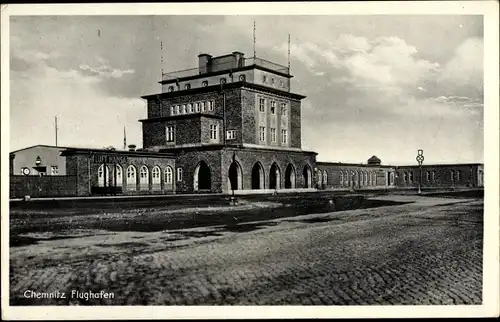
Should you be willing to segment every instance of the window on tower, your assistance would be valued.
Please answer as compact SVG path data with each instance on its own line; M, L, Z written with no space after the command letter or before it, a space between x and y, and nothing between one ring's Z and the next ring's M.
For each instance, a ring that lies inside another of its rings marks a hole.
M272 115L276 114L276 101L271 101L271 106L270 110L271 114L274 114Z
M166 141L169 142L174 142L174 136L175 130L174 126L167 126L166 129Z
M178 167L180 168L177 168L177 180L178 182L182 182L182 177L183 171L182 173L182 168Z
M281 103L281 115L283 116L287 116L287 104L285 103Z
M226 138L227 140L231 140L235 139L235 135L236 131L234 130L228 130L226 134Z
M259 101L259 111L261 112L265 112L265 100L264 98L260 98Z
M282 129L281 131L282 141L281 143L283 144L287 144L287 131L286 129Z
M260 141L261 141L265 142L266 140L266 128L264 126L260 126L259 129L259 137Z
M218 134L217 136L218 130L218 125L216 124L211 124L210 127L210 139L214 141L218 140Z

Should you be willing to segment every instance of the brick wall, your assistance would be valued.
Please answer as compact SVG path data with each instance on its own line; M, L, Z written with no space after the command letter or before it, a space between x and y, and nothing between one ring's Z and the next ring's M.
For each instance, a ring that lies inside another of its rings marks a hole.
M327 189L334 188L348 188L353 187L359 189L359 188L394 187L396 184L396 173L395 168L384 166L362 165L354 165L344 164L340 165L336 163L319 162L317 164L317 168L322 171L326 170L327 176L326 186L323 182L323 188ZM349 172L349 176L345 175ZM365 181L365 173L367 178ZM343 174L341 177L341 170ZM390 181L388 183L388 176ZM354 171L354 177L352 174Z
M172 193L175 189L175 159L151 156L139 156L135 157L129 156L126 164L116 163L121 167L122 173L121 185L123 190L123 195L152 194ZM66 160L68 174L76 177L76 184L75 195L82 196L88 196L93 188L98 186L98 170L102 163L94 163L93 158L89 158L88 154L67 155ZM131 186L127 184L127 169L131 164L135 167L136 173L133 190L127 189ZM140 181L140 169L144 164L148 169L148 186L141 186ZM109 175L106 181L106 186L114 186L114 180L115 176L113 163L107 164L109 171ZM160 186L153 185L152 172L155 166L160 167ZM165 182L165 170L168 165L172 170L173 181L170 185Z
M200 123L197 127L197 130L201 132L201 138L198 142L204 143L207 144L222 144L223 142L223 121L220 119L201 117ZM217 125L218 127L218 133L217 140L212 140L210 136L210 125Z
M143 140L143 148L149 148L159 146L164 146L166 142L165 122L142 122Z
M235 144L241 144L243 136L242 135L243 123L249 120L245 120L246 115L243 114L242 105L243 100L242 95L243 90L238 89L226 91L226 130L235 130L235 139L230 140L228 143ZM225 136L227 133L221 133ZM221 142L223 141L221 136Z
M285 177L286 169L289 164L293 166L296 181L295 188L301 188L305 187L305 183L303 175L303 170L306 165L310 167L312 174L315 163L315 154L313 153L254 149L242 149L228 148L224 150L222 157L222 191L228 191L230 187L228 180L229 169L233 159L233 154L241 169L242 175L242 181L243 189L248 190L252 189L252 170L255 164L259 163L262 167L264 171L264 189L269 189L270 185L270 174L271 166L275 163L278 167L280 174L280 185L281 189L285 189Z
M455 165L422 166L422 180L421 182L423 187L428 187L432 186L436 187L445 186L451 187L452 186L462 187L469 186L480 186L479 173L480 167L477 165L462 165L459 164ZM403 167L398 167L398 186L405 187L418 187L420 180L420 170L418 166L407 166ZM411 172L413 175L413 180L409 180L410 174Z
M148 102L148 117L169 116L171 112L169 107L188 103L214 101L214 111L208 111L208 109L203 113L192 116L193 113L188 113L185 118L177 118L166 121L164 120L156 122L143 122L143 147L148 148L161 147L165 148L176 145L187 144L208 143L211 141L206 139L206 129L201 127L207 125L210 121L202 122L203 115L213 115L222 118L224 114L223 108L224 98L221 91L214 91L209 93L197 94L183 96L166 99L162 99L162 103L163 111L159 113L157 109L158 105L156 99L150 99ZM231 141L232 144L241 143L241 137L242 120L243 116L241 112L241 89L228 89L224 91L225 95L226 113L226 129L232 129L236 130L236 139ZM171 143L166 142L165 126L175 125L175 142ZM206 118L218 123L220 132L220 143L225 135L223 126L223 122L218 122L216 118Z
M245 89L241 93L241 97L242 111L241 109L242 117L242 142L244 143L257 144L256 123L256 113L255 109L256 103L256 97L253 91Z
M176 166L182 168L182 181L178 181L176 177L176 190L181 193L194 193L194 175L196 167L203 161L207 164L210 169L211 185L211 192L222 192L221 187L221 149L207 149L205 150L185 150L178 153L176 161ZM177 175L177 168L176 173Z
M290 103L290 139L289 137L290 143L289 147L301 148L301 101L291 100Z
M10 190L10 198L20 198L28 195L32 197L52 197L73 196L77 195L77 176L31 176L11 175L9 184Z

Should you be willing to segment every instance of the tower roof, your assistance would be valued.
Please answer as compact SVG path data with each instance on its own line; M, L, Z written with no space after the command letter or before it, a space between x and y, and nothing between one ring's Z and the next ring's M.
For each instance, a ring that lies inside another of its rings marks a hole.
M381 160L377 157L374 155L372 157L368 159L368 164L380 164L381 162Z

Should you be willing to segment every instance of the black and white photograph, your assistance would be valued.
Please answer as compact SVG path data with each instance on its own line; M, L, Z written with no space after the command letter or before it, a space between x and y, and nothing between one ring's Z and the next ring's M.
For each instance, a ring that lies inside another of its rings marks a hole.
M498 12L498 1L436 2L423 3L263 3L206 3L35 5L2 5L2 319L78 318L343 317L410 317L499 316Z

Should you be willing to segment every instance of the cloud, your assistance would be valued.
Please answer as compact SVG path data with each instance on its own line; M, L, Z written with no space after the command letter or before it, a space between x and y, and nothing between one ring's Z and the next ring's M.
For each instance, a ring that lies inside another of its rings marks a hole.
M102 65L96 68L91 67L87 65L80 65L79 68L81 73L91 76L93 76L105 78L120 78L128 74L133 74L136 72L132 69L121 70L119 69L113 68L107 65Z
M479 97L483 97L483 91L484 87L483 80L484 79L483 72L484 71L483 64L484 47L483 40L478 38L468 38L456 49L452 58L446 64L437 82L443 86L446 95L459 95L465 93L470 96Z

